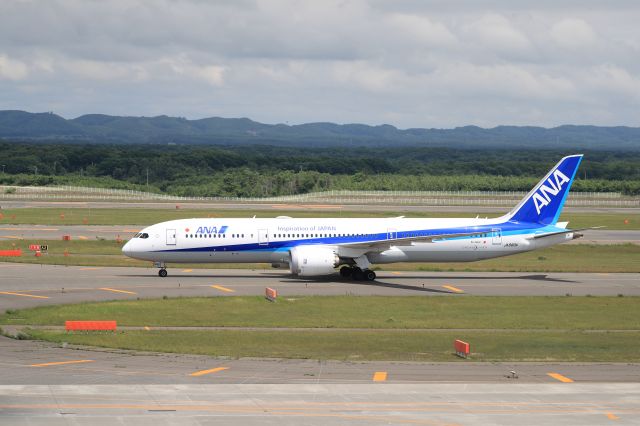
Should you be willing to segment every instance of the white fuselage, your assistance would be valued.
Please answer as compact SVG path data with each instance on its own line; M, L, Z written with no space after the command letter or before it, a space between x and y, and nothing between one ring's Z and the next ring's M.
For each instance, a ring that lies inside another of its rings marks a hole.
M476 235L438 240L431 242L413 242L409 245L391 245L387 250L366 254L371 264L402 262L456 262L473 261L509 255L557 244L572 239L573 234L564 234L537 240L529 238L535 234L560 229L553 226L542 227L538 225L514 224L504 222L503 218L491 219L468 219L361 218L357 219L319 218L295 219L291 218L255 219L184 219L164 222L146 228L140 232L146 234L148 238L133 238L122 251L127 255L135 258L159 262L202 263L241 263L245 262L288 263L289 251L297 245L312 245L340 248L343 244L372 242L453 232L477 233ZM342 248L340 256L348 256L349 248Z

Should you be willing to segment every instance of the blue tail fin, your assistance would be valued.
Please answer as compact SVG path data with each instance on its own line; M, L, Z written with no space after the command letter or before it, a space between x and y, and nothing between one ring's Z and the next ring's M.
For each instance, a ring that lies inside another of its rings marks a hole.
M559 217L583 155L573 155L562 158L551 170L523 199L508 215L510 221L533 223L538 223L546 225L555 224Z

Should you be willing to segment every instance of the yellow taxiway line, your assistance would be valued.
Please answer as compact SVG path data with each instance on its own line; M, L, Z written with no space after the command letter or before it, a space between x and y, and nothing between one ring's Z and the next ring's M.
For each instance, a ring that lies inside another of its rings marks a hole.
M209 287L216 289L226 292L234 292L236 291L219 285L212 285Z
M42 299L47 299L50 297L46 296L42 296L27 294L23 293L9 292L1 291L0 294L11 295L24 297L28 297Z
M606 413L607 418L610 420L619 420L619 417L612 413Z
M558 373L547 373L547 375L555 379L564 383L571 383L574 381L573 380Z
M443 285L442 287L449 290L454 292L457 293L464 293L464 290L458 288L450 285Z
M94 362L94 360L74 360L72 361L52 362L49 363L33 364L29 366L34 367L41 367L54 366L61 365L74 364L85 363Z
M138 293L130 291L116 289L110 288L100 288L100 290L113 292L120 293L128 294L132 294L134 295Z
M205 370L198 371L190 374L189 375L193 377L197 377L222 371L226 370L229 368L227 367L220 367L216 368Z
M387 372L375 372L372 380L375 382L382 382L387 380Z
M182 272L187 273L193 272L193 269L186 269L182 270Z

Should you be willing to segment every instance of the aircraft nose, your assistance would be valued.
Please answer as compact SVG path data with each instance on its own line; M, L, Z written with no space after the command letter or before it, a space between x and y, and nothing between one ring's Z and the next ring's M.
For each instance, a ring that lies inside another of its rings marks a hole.
M132 251L132 243L133 242L129 241L122 247L122 253L125 255L129 255Z

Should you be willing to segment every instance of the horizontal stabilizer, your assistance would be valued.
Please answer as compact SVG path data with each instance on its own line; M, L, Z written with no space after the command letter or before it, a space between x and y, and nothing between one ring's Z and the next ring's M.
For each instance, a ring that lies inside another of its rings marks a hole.
M568 230L561 231L536 234L528 239L539 239L556 235L559 235L571 233L575 233L580 231L589 230L599 229L604 228L604 226L601 226L597 227L582 228L578 229Z

